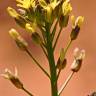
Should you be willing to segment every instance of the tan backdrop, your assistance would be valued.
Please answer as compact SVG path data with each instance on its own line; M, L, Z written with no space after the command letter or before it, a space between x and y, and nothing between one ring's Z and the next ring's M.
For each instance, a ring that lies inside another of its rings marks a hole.
M26 34L23 29L19 28L19 26L15 24L14 20L7 14L6 9L9 6L14 6L15 4L15 0L0 0L0 74L5 70L3 69L8 68L14 71L14 66L17 66L19 72L19 76L23 83L26 88L36 94L35 96L50 96L50 85L49 81L46 77L42 72L28 56L27 54L19 50L12 39L10 37L8 33L9 29L13 27L20 31L25 38L28 42L32 52L39 62L41 62L43 67L44 66L47 70L48 68L47 61L42 52L40 48L32 43L28 38L30 38ZM74 75L72 79L68 85L65 89L61 96L86 96L91 93L91 92L96 91L96 47L96 31L95 33L96 27L96 0L91 0L93 1L87 0L71 0L72 6L73 6L73 10L72 14L77 15L75 16L82 15L85 17L85 21L83 25L79 36L77 40L73 42L73 43L67 54L68 62L66 69L63 71L62 72L59 81L59 87L61 86L64 81L67 77L70 72L70 66L73 60L73 55L72 53L75 47L79 47L81 49L85 49L86 51L86 57L83 63L82 68L78 73ZM0 78L0 96L27 96L27 94L22 91L17 89L9 82L1 77ZM65 29L63 31L61 35L56 49L55 55L56 61L57 59L59 54L59 50L60 48L65 46L67 42L69 37L68 38L71 29L71 25L69 23L69 26Z

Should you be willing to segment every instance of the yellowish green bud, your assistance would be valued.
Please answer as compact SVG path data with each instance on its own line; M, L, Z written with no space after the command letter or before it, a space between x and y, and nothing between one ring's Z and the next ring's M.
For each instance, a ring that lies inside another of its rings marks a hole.
M34 29L31 25L32 24L26 23L26 29L30 35L31 34L36 31Z
M24 28L25 28L25 26L27 22L26 20L15 11L16 10L10 7L8 7L7 10L10 16L12 16L15 20L17 24Z
M7 69L4 70L6 71L2 74L0 75L2 76L6 79L10 80L11 82L16 88L21 89L23 88L23 84L22 83L17 76L17 69L15 67L15 75L11 73L11 71Z
M57 62L57 67L59 70L64 69L67 63L67 59L65 59L65 57L64 48L62 48L60 52L60 56Z
M10 16L12 16L14 18L18 18L19 15L16 11L16 10L10 7L8 7L7 10Z
M38 33L37 32L33 32L35 33L32 33L31 37L33 41L37 44L42 44L42 39Z
M16 30L12 28L9 32L10 35L14 40L18 40L17 39L20 35Z
M17 45L21 50L25 50L27 48L28 44L20 35L15 29L11 29L9 32L10 36L14 39Z

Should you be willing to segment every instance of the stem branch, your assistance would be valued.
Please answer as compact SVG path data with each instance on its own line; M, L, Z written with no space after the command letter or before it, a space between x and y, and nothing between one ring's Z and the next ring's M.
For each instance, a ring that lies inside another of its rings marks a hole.
M33 94L28 91L28 90L23 87L22 90L26 92L29 96L35 96Z
M55 42L53 48L54 51L57 44L58 40L62 30L62 27L61 27L58 34Z
M72 71L62 86L58 93L59 96L63 91L71 79L74 73L73 71Z
M28 49L26 49L27 54L30 56L37 65L46 75L50 80L50 76L45 70L37 61L32 55Z

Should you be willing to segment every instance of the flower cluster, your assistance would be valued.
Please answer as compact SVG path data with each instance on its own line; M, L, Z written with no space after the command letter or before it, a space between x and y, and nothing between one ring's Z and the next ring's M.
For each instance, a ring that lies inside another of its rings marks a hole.
M17 4L17 10L11 7L8 7L7 10L9 14L16 22L19 26L26 30L26 31L32 39L33 42L41 47L48 61L50 73L47 72L45 68L42 67L42 64L39 64L39 63L34 57L31 53L27 43L21 35L13 28L9 31L10 36L13 38L19 48L27 53L35 63L45 74L50 80L51 88L51 92L52 96L60 96L60 95L73 75L75 73L79 71L81 67L82 61L83 60L85 55L85 51L83 50L79 51L78 49L75 49L74 56L74 60L71 67L71 72L72 72L68 77L63 85L59 91L58 88L58 79L61 71L66 67L68 58L67 60L66 55L66 54L69 48L73 41L77 39L79 33L81 28L81 26L84 20L84 17L82 16L78 16L76 20L75 18L76 17L72 15L71 18L72 23L72 27L69 40L67 45L63 48L61 48L59 57L56 63L54 54L57 43L61 33L63 29L64 28L68 26L70 14L72 11L72 7L70 1L71 0L16 0ZM31 96L35 96L34 95L24 88L23 85L17 77L17 76L12 74L9 70L5 70L5 72L2 76L8 79L18 88L23 90L28 94ZM57 30L58 32L56 35ZM39 30L39 32L37 31ZM38 30L37 29L38 27ZM57 29L58 27L58 30Z

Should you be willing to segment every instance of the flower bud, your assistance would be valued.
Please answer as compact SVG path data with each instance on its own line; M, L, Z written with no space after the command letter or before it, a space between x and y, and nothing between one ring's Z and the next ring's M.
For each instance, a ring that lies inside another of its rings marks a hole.
M62 14L60 17L59 23L60 27L67 27L69 19L69 15L63 16Z
M11 82L16 88L21 89L23 88L23 84L22 83L17 76L17 69L15 67L15 75L12 74L10 70L6 69L5 68L5 72L2 74L0 75L2 76L6 79L10 80Z
M65 68L67 63L67 59L65 59L62 61L61 62L60 57L57 62L57 66L56 67L60 70L64 69Z
M64 48L62 48L60 52L60 56L57 62L57 67L59 70L64 69L67 63L67 59L65 57Z
M24 28L25 28L25 26L27 22L24 18L15 11L16 10L10 7L8 7L7 10L10 16L12 16L15 20L17 24Z
M38 33L37 32L33 32L35 33L32 33L31 37L33 41L37 44L42 44L42 39Z
M29 23L28 23L26 23L26 29L30 35L31 34L36 31L34 29Z
M7 10L10 16L14 18L18 18L19 15L16 11L16 10L10 7L8 7Z
M27 48L28 44L20 35L15 29L11 29L9 32L10 36L14 39L17 45L21 50L25 50Z
M72 24L72 30L70 36L71 40L73 40L77 39L78 35L80 31L81 24L83 23L84 19L84 17L80 16L79 15L75 21L75 17L73 16L71 16Z

